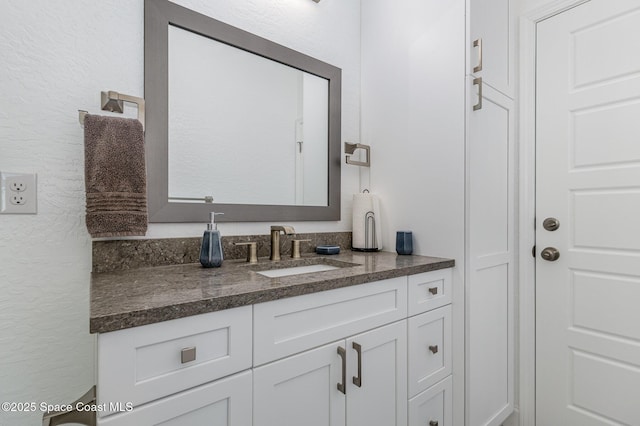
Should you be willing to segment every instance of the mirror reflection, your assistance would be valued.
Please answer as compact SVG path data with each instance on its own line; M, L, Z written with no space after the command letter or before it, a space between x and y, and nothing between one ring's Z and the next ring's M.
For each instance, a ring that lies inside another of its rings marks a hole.
M169 24L168 33L168 195L171 202L202 202L204 197L212 196L216 203L233 204L328 206L329 116L329 83L326 79L180 28Z

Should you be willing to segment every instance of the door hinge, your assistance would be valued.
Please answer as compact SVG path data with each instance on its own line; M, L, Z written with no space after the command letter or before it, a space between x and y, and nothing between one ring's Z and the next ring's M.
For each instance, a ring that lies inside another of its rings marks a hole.
M536 256L536 248L535 244L532 248L532 252L531 252L533 257L535 258Z

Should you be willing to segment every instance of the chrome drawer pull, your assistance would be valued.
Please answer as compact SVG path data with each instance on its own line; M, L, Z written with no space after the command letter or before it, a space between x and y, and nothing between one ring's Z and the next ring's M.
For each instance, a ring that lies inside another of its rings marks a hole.
M353 379L353 384L359 387L362 387L362 350L361 345L353 341L352 345L353 349L357 352L357 376L353 376L352 381Z
M473 42L473 47L478 47L478 61L477 65L472 69L474 73L478 72L482 70L482 42L482 38L479 38Z
M438 288L436 287L432 287L428 289L429 293L433 294L431 295L436 295L438 292Z
M193 347L183 348L181 351L181 363L183 364L194 361L196 358L196 348L195 346Z
M473 79L473 85L477 85L478 87L478 103L474 105L473 106L473 111L481 110L482 108L482 77L478 77L478 78Z
M434 354L438 353L438 346L436 345L431 345L427 348L429 348L429 352L430 351Z
M337 384L337 389L344 394L346 394L346 352L345 348L338 346L337 351L338 355L341 357L342 361L342 382Z

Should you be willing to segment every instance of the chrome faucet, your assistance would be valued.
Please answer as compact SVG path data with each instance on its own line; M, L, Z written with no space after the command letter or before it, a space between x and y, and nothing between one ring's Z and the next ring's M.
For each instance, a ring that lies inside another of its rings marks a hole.
M295 229L291 226L271 226L271 251L270 260L280 260L280 233L282 232L287 235L295 234Z

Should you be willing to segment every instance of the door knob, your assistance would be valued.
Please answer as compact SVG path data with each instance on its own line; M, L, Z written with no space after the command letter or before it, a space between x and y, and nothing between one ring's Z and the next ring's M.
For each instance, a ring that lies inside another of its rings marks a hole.
M546 247L546 248L542 250L541 255L542 258L547 261L555 261L560 257L560 253L556 248L552 247Z

